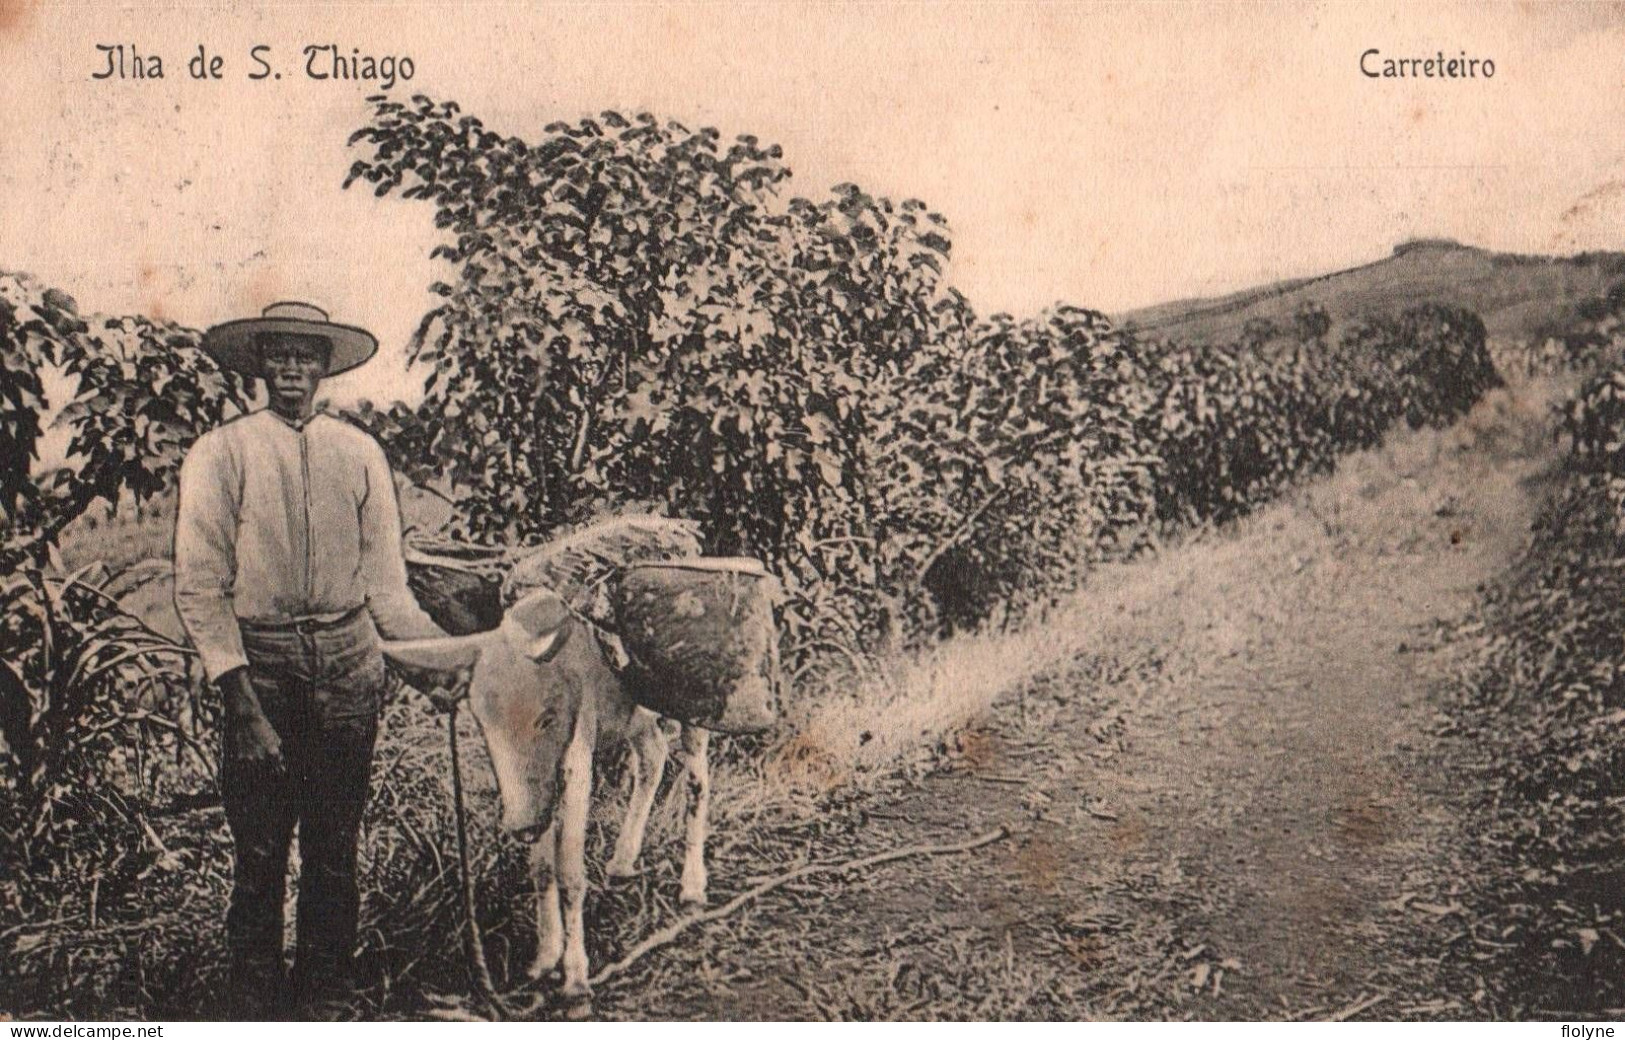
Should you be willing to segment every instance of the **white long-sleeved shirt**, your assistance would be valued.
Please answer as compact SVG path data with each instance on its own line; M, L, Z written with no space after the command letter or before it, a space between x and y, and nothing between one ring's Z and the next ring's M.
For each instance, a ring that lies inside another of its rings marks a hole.
M365 604L381 633L395 640L443 635L418 605L407 586L398 505L390 469L382 449L368 433L321 412L297 425L267 409L227 422L197 439L181 466L175 547L175 606L211 680L247 663L238 622L283 623L303 618L336 616Z

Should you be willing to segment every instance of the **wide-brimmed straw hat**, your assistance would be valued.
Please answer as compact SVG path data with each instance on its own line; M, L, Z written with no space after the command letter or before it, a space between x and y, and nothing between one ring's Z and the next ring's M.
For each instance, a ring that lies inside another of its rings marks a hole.
M260 361L262 337L267 333L321 337L332 345L325 375L330 376L355 368L370 359L377 352L378 342L375 336L363 329L330 321L327 312L311 304L294 301L283 301L266 306L260 317L235 320L211 327L204 335L202 347L221 367L256 376L261 374Z

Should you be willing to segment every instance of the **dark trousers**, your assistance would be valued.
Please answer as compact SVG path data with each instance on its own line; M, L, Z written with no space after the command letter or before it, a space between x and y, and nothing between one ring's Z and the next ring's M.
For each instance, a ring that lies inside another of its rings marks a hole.
M242 627L250 677L264 713L281 740L286 772L281 779L245 775L235 766L228 746L221 771L222 799L235 850L235 871L227 924L232 1003L238 1016L278 1018L286 999L313 1000L349 993L359 902L356 868L358 830L368 795L370 767L386 680L378 635L365 610L333 623L303 623L287 628ZM291 840L297 825L301 860L296 952L291 991L285 989L283 950L285 887Z

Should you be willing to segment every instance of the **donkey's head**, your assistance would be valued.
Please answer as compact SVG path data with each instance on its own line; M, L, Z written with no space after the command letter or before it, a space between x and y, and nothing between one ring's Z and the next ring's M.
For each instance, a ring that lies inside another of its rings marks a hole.
M469 702L487 744L502 803L502 828L532 837L550 825L558 795L560 760L575 730L585 698L594 694L596 684L617 681L598 645L558 595L544 588L510 605L498 629L473 635L383 643L384 656L405 666L451 676L469 670Z

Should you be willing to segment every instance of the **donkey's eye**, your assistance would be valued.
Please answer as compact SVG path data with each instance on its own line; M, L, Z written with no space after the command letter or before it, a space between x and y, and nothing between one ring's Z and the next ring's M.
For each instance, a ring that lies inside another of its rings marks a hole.
M532 724L533 729L540 730L548 727L552 723L556 713L549 709L543 709L536 717Z

